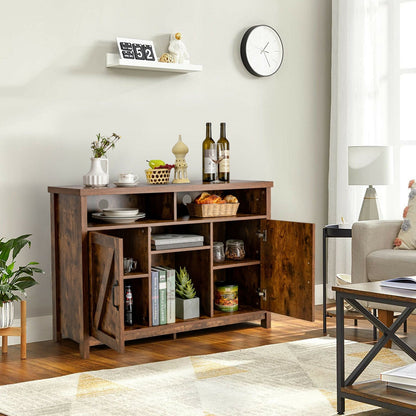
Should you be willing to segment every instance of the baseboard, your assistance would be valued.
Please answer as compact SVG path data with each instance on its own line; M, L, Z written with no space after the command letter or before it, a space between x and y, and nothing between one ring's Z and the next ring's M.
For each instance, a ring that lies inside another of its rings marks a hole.
M323 303L323 284L319 284L315 285L315 305L322 305Z
M52 333L53 319L52 315L44 315L46 316L31 317L27 318L27 343L34 342L50 340L52 339ZM8 345L20 344L20 337L8 337ZM13 322L13 326L20 326L20 319L15 318Z

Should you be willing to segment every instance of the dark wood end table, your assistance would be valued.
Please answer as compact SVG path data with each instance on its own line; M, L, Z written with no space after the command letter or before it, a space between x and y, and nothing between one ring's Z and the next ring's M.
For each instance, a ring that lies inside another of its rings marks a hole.
M391 340L416 362L416 351L409 346L395 334L398 329L416 308L416 291L390 288L381 286L379 282L355 284L333 287L336 292L336 326L337 348L337 414L343 414L345 410L345 398L396 411L400 411L410 415L416 415L416 393L387 387L386 383L379 380L375 380L361 383L353 384L387 342ZM346 379L345 376L344 322L344 321L344 299L373 324L383 335ZM375 316L358 302L359 300L368 301L404 307L405 308L389 328Z

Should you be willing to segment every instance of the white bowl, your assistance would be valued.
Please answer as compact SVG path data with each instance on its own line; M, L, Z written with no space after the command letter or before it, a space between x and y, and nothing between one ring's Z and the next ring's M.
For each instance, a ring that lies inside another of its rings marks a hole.
M118 217L131 217L137 215L139 211L139 209L135 208L111 208L107 209L103 209L103 213L105 216Z

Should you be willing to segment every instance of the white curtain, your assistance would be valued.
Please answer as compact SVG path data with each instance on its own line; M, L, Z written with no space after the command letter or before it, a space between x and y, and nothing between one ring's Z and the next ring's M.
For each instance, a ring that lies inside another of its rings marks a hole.
M348 185L348 145L393 145L395 141L394 136L398 118L398 107L395 103L399 92L396 86L393 61L399 54L397 38L396 5L400 0L332 0L332 88L329 174L329 191L328 224L337 224L343 220L350 225L357 220L366 187ZM335 281L336 273L350 273L350 239L328 239L328 297L333 298L331 288ZM397 210L392 203L396 191L393 185L377 187L381 210L384 218L390 218Z

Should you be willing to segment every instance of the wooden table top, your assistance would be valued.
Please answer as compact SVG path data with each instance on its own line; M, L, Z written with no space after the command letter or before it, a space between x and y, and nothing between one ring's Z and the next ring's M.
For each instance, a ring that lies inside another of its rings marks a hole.
M352 284L340 286L333 286L332 289L337 292L348 293L358 295L370 296L376 299L383 299L400 301L408 303L416 304L416 290L400 289L382 286L380 285L381 281L379 282L372 282Z

